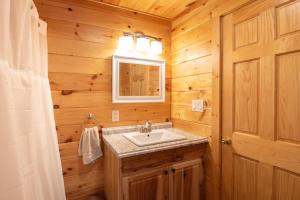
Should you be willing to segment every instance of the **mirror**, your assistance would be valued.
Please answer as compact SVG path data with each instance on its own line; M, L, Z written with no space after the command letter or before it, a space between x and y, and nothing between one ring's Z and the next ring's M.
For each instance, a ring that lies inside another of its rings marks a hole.
M165 96L165 62L160 60L154 60L137 58L120 56L113 56L113 103L123 103L146 102L164 102Z
M159 84L159 67L151 65L147 65L128 63L119 63L119 75L120 73L119 90L120 96L159 96L160 87Z

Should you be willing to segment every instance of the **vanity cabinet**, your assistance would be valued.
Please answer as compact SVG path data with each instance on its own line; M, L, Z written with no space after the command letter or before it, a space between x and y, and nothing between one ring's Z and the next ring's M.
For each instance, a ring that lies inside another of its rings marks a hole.
M127 176L122 178L122 187L123 199L126 200L153 200L155 199L160 200L164 200L169 199L169 176L168 169L164 168L159 169L155 170L150 170L146 172L142 172Z
M202 199L203 193L203 189L202 185L203 181L203 166L202 161L201 159L197 159L195 160L174 165L171 169L172 173L169 175L171 176L170 180L170 190L171 188L170 195L170 199L177 200L197 200Z
M204 175L203 164L206 143L201 143L183 147L179 147L145 154L132 156L123 158L119 158L106 144L105 149L105 195L107 200L202 200L204 195L203 180Z

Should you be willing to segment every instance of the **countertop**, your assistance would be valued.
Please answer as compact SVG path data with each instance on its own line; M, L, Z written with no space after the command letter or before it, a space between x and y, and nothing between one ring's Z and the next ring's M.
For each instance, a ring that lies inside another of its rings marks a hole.
M209 138L205 137L197 136L187 132L174 128L164 128L167 130L172 131L178 134L182 134L182 135L186 136L186 139L178 141L157 144L146 146L137 146L122 135L121 127L117 128L118 132L116 133L103 134L103 138L106 145L108 145L119 158L121 158L133 156L143 154L174 148L186 146L196 144L203 143L207 143ZM127 130L131 129L125 126L125 132L123 133L128 132ZM160 123L158 126L162 126ZM171 126L167 126L165 127L169 127Z

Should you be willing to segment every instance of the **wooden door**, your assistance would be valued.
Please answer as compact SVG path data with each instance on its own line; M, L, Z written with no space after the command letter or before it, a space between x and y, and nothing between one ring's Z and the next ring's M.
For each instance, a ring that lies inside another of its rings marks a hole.
M170 195L170 199L175 200L199 200L203 199L204 194L202 189L204 189L202 184L203 182L203 168L201 159L197 159L197 160L185 162L180 164L177 164L171 167L172 174L170 177L171 181L170 182L170 188L171 193Z
M123 189L122 187L123 193L123 199L126 200L168 200L169 198L169 170L164 168L165 169L160 169L148 172L143 172L128 176L123 178L122 181Z
M300 200L300 0L291 1L281 0L258 0L222 17L222 41L223 45L222 90L222 136L223 140L222 151L222 189L221 193L222 199L229 200ZM231 144L226 139L231 140Z

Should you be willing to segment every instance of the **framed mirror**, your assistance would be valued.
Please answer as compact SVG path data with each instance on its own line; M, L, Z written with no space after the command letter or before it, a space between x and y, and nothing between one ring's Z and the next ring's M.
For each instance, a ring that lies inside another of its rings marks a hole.
M114 55L112 65L113 70L112 77L113 81L112 86L112 95L113 103L128 103L151 102L165 102L165 61L159 60L144 59L131 57L122 56Z

